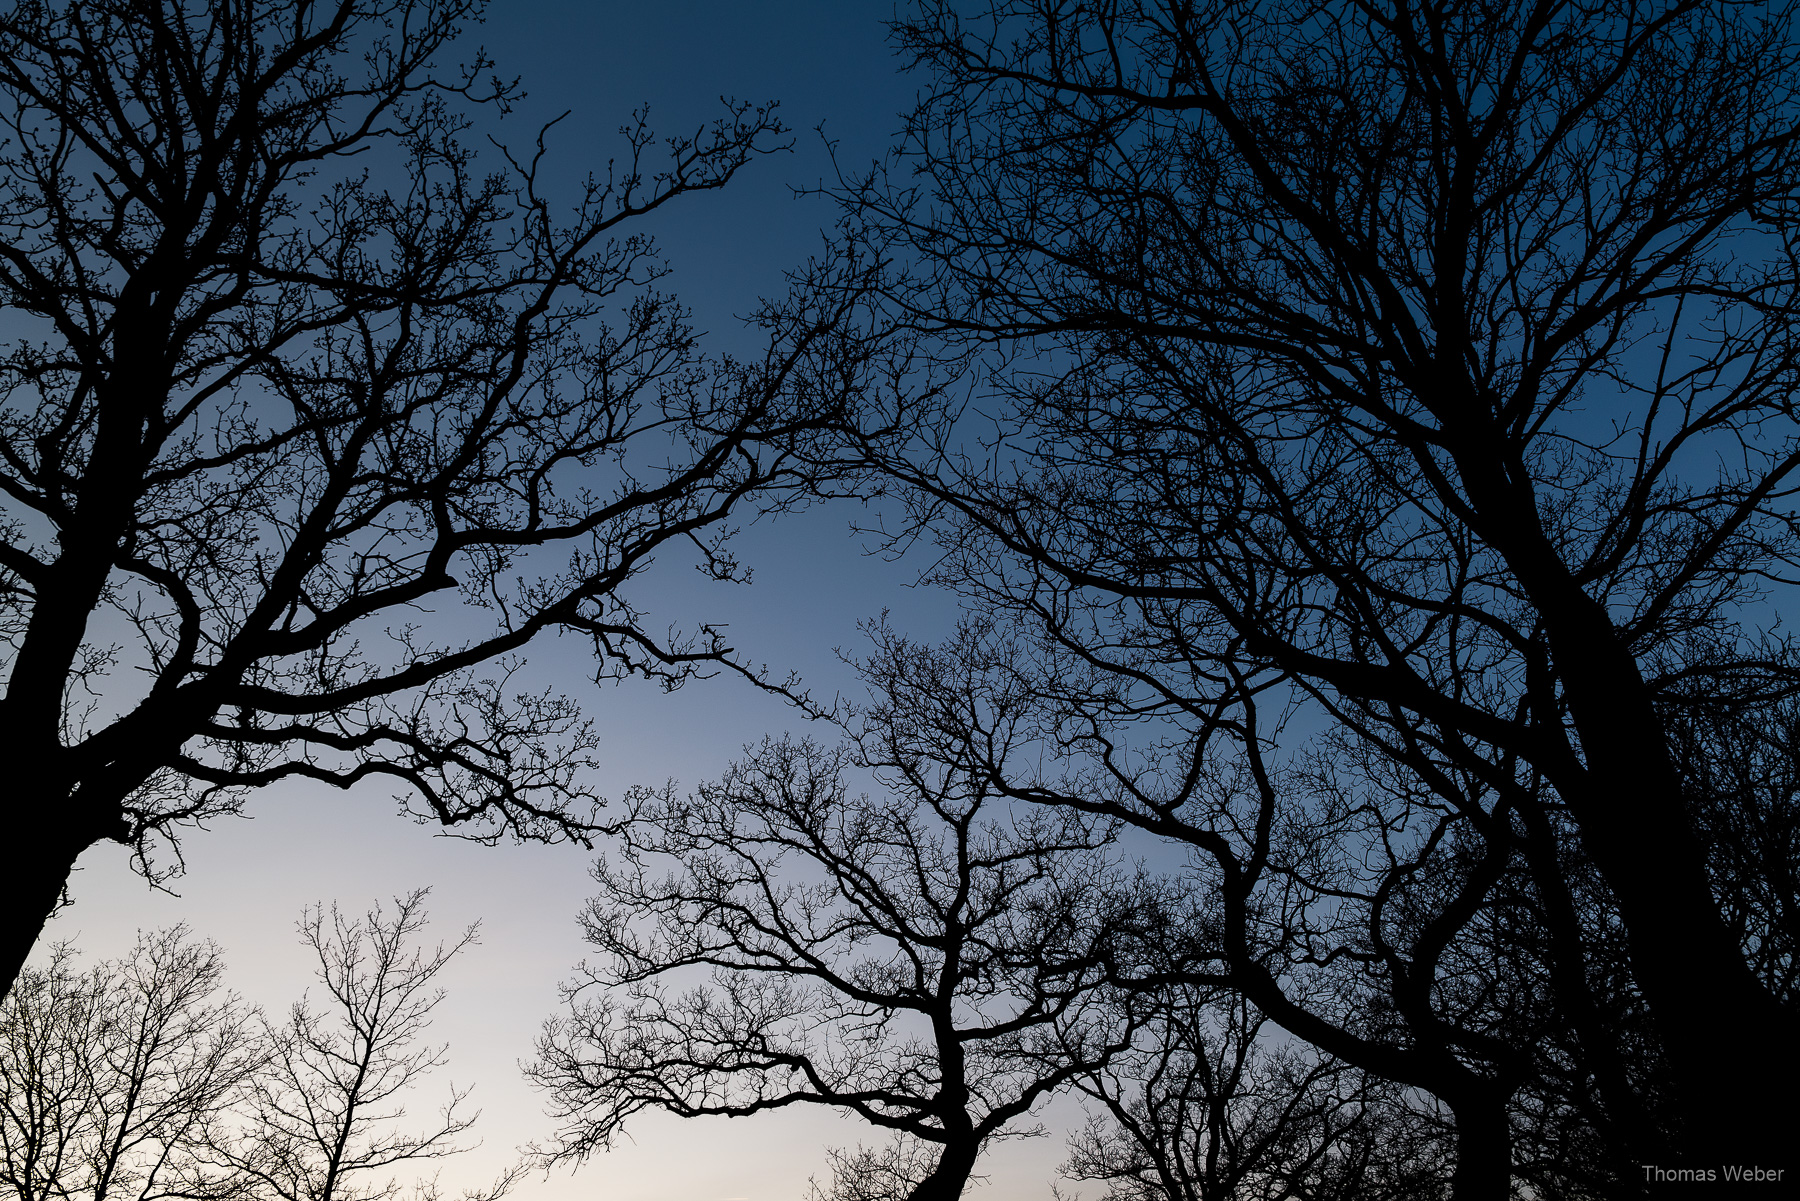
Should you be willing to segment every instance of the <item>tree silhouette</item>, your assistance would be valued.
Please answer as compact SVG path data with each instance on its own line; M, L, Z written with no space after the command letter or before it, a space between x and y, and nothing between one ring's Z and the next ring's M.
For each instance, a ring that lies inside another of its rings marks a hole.
M453 1090L441 1113L423 1129L403 1130L404 1099L423 1077L445 1062L446 1048L421 1042L432 1013L445 994L436 979L454 956L477 940L473 925L452 943L425 950L414 945L427 920L424 889L395 899L391 913L374 906L359 921L316 905L303 914L297 928L317 963L315 974L328 996L319 1008L309 998L293 1005L284 1021L264 1023L265 1060L241 1103L248 1130L226 1152L258 1193L285 1201L387 1201L401 1193L400 1181L378 1175L393 1168L442 1159L468 1149L457 1141L479 1116L466 1111L467 1089ZM486 1190L467 1190L463 1201L495 1201L516 1180L516 1171ZM435 1184L428 1186L420 1201L433 1201Z
M1507 805L1484 809L1481 781L1447 771L1423 780L1357 741L1327 732L1320 745L1282 754L1257 697L1242 698L1235 716L1246 739L1220 739L1184 724L1154 689L1121 684L1117 671L1082 661L1047 639L986 620L967 622L954 640L930 649L884 632L860 669L905 757L957 756L998 795L1142 828L1184 851L1180 866L1140 880L1108 940L1109 979L1147 1022L1167 1028L1172 997L1238 997L1254 1008L1223 1023L1234 1039L1267 1017L1315 1046L1338 1080L1360 1073L1429 1094L1454 1134L1458 1195L1505 1195L1516 1111L1530 1098L1566 1110L1568 1099L1548 1082L1547 1039L1565 1028L1543 987L1542 901L1511 834ZM1012 714L1012 740L1028 735L1044 754L991 757L986 748L1009 743L986 724L991 712ZM1220 1172L1268 1182L1272 1166L1250 1158L1208 1176L1216 1190ZM1204 1010L1175 1028L1191 1054L1211 1017ZM1253 1110L1254 1099L1215 1084L1211 1104ZM1281 1103L1308 1107L1302 1077ZM1305 1138L1296 1118L1269 1137Z
M1682 713L1717 705L1751 713L1793 692L1797 674L1762 601L1784 594L1795 567L1795 325L1796 49L1792 11L1707 0L1412 4L1021 0L969 6L924 2L895 31L929 81L891 172L849 185L847 243L835 280L880 288L921 384L894 399L919 435L865 439L869 465L911 488L919 526L939 522L948 557L934 573L988 612L1013 615L1110 687L1063 699L1089 750L1127 791L1137 777L1110 740L1161 716L1193 739L1236 739L1248 755L1269 732L1244 717L1255 697L1279 711L1287 696L1394 763L1491 852L1464 866L1460 911L1482 911L1521 855L1555 934L1549 987L1606 1112L1630 1126L1633 1037L1594 990L1616 965L1591 919L1607 914L1672 1087L1673 1123L1656 1153L1701 1164L1770 1159L1796 1121L1791 1093L1769 1087L1800 1069L1792 1004L1750 961L1730 919L1736 885L1711 862L1670 730ZM1579 860L1598 888L1559 902L1557 873ZM1457 1187L1505 1189L1502 1149ZM1501 966L1522 966L1526 932L1492 947ZM1155 830L1163 814L1128 795L1119 812ZM1274 1020L1317 1042L1300 1016L1254 996ZM980 387L978 409L960 405L959 377ZM1724 1021L1754 1056L1720 1045ZM974 452L976 412L993 421Z
M305 999L277 1023L224 990L219 948L192 939L184 927L141 935L131 954L78 973L69 946L59 947L44 968L28 967L0 1006L0 1178L21 1201L50 1201L79 1196L101 1201L378 1201L400 1195L401 1183L383 1172L456 1154L474 1118L462 1110L467 1091L454 1091L439 1117L417 1130L405 1130L402 1098L444 1059L444 1049L420 1041L442 993L434 981L451 958L474 939L473 928L453 944L422 952L413 946L425 923L422 891L354 920L314 907L298 923L329 998L322 1008ZM517 1179L514 1171L486 1189L467 1190L463 1201L494 1201ZM436 1181L420 1181L410 1190L419 1201L436 1201Z
M549 1159L575 1162L609 1145L633 1113L656 1108L681 1116L748 1115L801 1104L841 1109L900 1139L891 1149L840 1155L831 1197L882 1196L949 1201L963 1194L985 1143L1015 1134L1037 1104L1129 1043L1131 1014L1099 1002L1110 901L1100 828L1041 815L1011 820L980 781L956 763L892 754L886 721L878 716L858 752L787 741L766 743L693 797L643 793L623 829L619 861L596 868L602 890L582 916L588 940L602 955L572 991L572 1014L548 1026L533 1073L564 1124ZM884 797L853 795L844 776L856 767L875 769L892 788ZM710 972L709 982L687 984L693 971Z
M215 945L194 942L182 927L141 936L129 955L84 972L76 970L72 947L59 945L42 968L28 969L0 1005L0 1174L8 1191L22 1201L42 1201L83 1195L97 1201L145 1201L166 1196L216 1201L243 1196L243 1179L214 1153L248 1078L264 1061L253 1011L222 987L223 963Z
M717 123L659 149L640 116L624 128L624 152L561 207L544 181L545 139L484 175L463 139L480 114L502 115L518 93L480 57L450 70L439 60L483 8L479 0L22 0L0 18L0 302L10 313L0 377L0 616L8 671L0 722L21 748L13 791L31 817L1 872L0 984L10 984L82 850L109 838L129 846L152 879L170 867L154 853L182 824L236 811L247 791L281 780L393 781L421 816L470 837L587 838L595 799L581 777L599 743L573 700L516 682L514 651L557 631L591 643L600 677L651 676L670 686L730 658L716 630L656 637L622 590L663 549L692 545L715 577L737 572L718 544L734 507L779 505L804 483L786 451L829 410L829 397L789 405L778 394L815 321L773 330L766 362L705 359L679 305L653 286L667 268L633 222L683 194L721 187L752 157L779 147L782 128L769 109L732 103Z
M1299 1043L1270 1040L1267 1021L1240 997L1177 985L1166 988L1150 1007L1140 1046L1082 1080L1080 1090L1103 1108L1076 1137L1064 1173L1074 1179L1102 1183L1111 1201L1281 1201L1289 1196L1333 1200L1440 1197L1449 1172L1440 1131L1427 1115L1409 1108L1400 1091L1317 1054Z

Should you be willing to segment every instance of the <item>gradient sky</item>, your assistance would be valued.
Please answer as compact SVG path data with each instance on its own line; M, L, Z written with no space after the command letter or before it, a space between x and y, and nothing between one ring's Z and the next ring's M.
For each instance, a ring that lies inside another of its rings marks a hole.
M557 1008L555 985L583 953L572 918L589 890L587 854L574 847L481 847L436 837L402 817L382 786L345 794L302 783L258 795L246 819L221 822L186 839L188 875L172 883L180 897L149 892L115 845L90 850L72 884L77 903L54 921L46 941L74 938L89 959L122 952L138 930L181 922L223 946L236 989L272 1010L284 1007L309 980L292 925L302 905L325 899L357 911L375 899L430 885L435 929L446 937L479 918L484 936L445 976L449 995L432 1034L450 1043L450 1062L414 1107L428 1117L449 1081L474 1084L483 1148L443 1168L445 1193L495 1176L520 1144L548 1133L538 1097L522 1084L517 1068L542 1020ZM499 0L475 35L507 72L524 76L530 100L504 127L523 142L535 123L568 110L551 149L571 178L600 165L620 144L616 130L635 106L648 101L655 128L687 132L719 113L718 96L777 101L796 134L796 151L755 162L724 192L686 198L657 222L657 233L676 270L668 285L693 307L716 352L741 337L734 316L781 287L781 273L813 251L833 215L827 202L792 197L831 170L815 127L822 122L847 166L879 156L914 92L885 43L885 0L661 0L641 7L602 0ZM956 610L945 598L907 587L920 566L865 557L848 532L852 509L829 509L747 529L738 548L757 576L752 588L704 587L680 565L662 564L634 593L658 628L668 614L728 620L737 647L783 672L795 668L820 692L855 688L832 651L859 645L855 622L889 608L896 628L926 638L947 632ZM823 1147L880 1141L869 1128L816 1113L686 1122L651 1114L633 1124L634 1139L576 1174L526 1180L513 1195L523 1201L799 1201L809 1176L824 1173ZM743 743L796 726L793 711L733 679L694 684L670 696L642 683L595 689L573 656L562 679L606 729L609 795L634 783L695 782L715 774ZM998 1144L983 1164L992 1201L1047 1196L1073 1108L1061 1104L1045 1116L1058 1134ZM532 667L554 675L574 643L539 647Z

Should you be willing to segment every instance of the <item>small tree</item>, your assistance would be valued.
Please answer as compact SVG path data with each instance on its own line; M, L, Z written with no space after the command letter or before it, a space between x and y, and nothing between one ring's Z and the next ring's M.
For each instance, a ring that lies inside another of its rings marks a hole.
M373 907L359 921L346 919L336 907L308 909L298 924L302 940L317 959L317 977L328 997L322 1009L307 1000L295 1003L282 1023L264 1025L268 1064L252 1078L245 1138L236 1157L241 1169L281 1201L387 1201L402 1188L395 1178L362 1183L397 1166L447 1157L466 1149L456 1141L478 1117L463 1110L467 1090L453 1090L438 1119L419 1132L399 1129L405 1095L428 1073L445 1063L446 1048L421 1042L430 1016L445 995L435 980L455 955L476 941L477 928L471 925L455 942L423 951L412 944L426 923L424 890L396 899L392 913ZM508 1175L486 1192L466 1194L470 1201L492 1201L512 1184Z
M184 927L141 936L132 954L77 973L69 947L58 947L45 968L28 968L0 1007L0 1179L22 1201L58 1201L79 1196L98 1201L379 1201L401 1192L389 1169L455 1154L475 1115L461 1112L467 1090L453 1092L438 1120L417 1133L401 1130L402 1096L444 1060L444 1048L422 1044L426 1023L443 994L433 982L451 958L475 939L473 927L454 943L423 952L412 945L426 922L420 891L354 922L313 907L299 924L330 1000L322 1009L302 1000L281 1023L268 1020L222 988L223 964L216 946L192 941ZM509 1173L489 1188L464 1194L468 1201L494 1201L516 1178ZM428 1180L415 1190L423 1201L437 1194Z
M559 630L589 642L601 677L652 676L671 686L730 655L715 631L658 638L620 590L664 548L693 546L716 577L735 572L715 541L741 503L777 503L803 483L783 450L829 412L829 397L784 407L780 381L804 350L805 328L765 362L719 363L702 358L682 308L652 286L667 268L631 223L683 194L722 187L750 158L779 146L782 128L769 109L730 104L718 122L659 150L641 118L625 128L624 158L586 181L563 212L546 187L543 144L483 175L461 138L480 113L503 114L518 93L479 56L451 70L438 60L483 10L480 0L23 0L0 14L0 298L10 340L0 363L0 626L6 673L0 725L30 748L12 785L32 816L0 874L0 989L10 984L85 847L115 839L155 878L154 846L184 824L236 810L247 791L281 780L394 782L428 819L470 837L586 838L595 798L580 779L597 739L572 700L513 684L510 653Z
M578 1161L609 1144L635 1112L657 1108L685 1117L753 1114L800 1104L842 1109L900 1138L891 1150L839 1155L832 1196L882 1195L939 1201L960 1197L988 1140L1013 1135L1038 1103L1128 1043L1131 1019L1096 1000L1108 924L1106 830L1040 816L1012 819L964 764L895 756L878 714L860 749L828 751L806 742L767 742L693 797L640 794L624 830L619 863L595 868L602 891L585 912L582 926L602 957L571 990L572 1013L547 1027L534 1074L565 1123L549 1161ZM873 766L892 792L879 798L850 793L845 773ZM687 983L690 968L710 973L710 982Z
M184 927L141 936L131 954L79 973L70 947L58 945L44 968L28 969L0 1006L0 1177L19 1201L47 1201L78 1196L98 1201L149 1201L164 1197L216 1201L243 1195L245 1180L217 1156L217 1148L229 1135L232 1108L250 1077L263 1066L265 1052L251 1010L222 987L223 965L216 945L191 941Z

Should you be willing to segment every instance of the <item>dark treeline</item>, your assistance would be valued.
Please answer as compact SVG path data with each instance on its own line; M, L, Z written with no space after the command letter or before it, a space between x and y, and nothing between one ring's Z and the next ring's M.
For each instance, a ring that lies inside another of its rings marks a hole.
M595 949L530 1068L561 1124L542 1164L585 1161L648 1108L694 1117L825 1105L870 1125L873 1145L834 1152L819 1201L943 1201L963 1195L993 1140L1026 1136L1051 1094L1081 1096L1092 1114L1062 1169L1119 1201L1627 1198L1682 1187L1775 1194L1790 1186L1799 1069L1800 663L1782 622L1799 569L1800 44L1789 5L1731 0L1127 0L912 4L890 27L921 94L889 159L826 189L842 217L827 250L754 318L768 349L755 363L704 357L678 309L645 288L662 268L616 225L733 173L784 135L767 111L734 107L714 131L590 188L571 225L552 223L528 157L480 178L459 138L508 89L431 65L472 9L447 3L19 3L0 23L7 116L0 289L49 332L5 361L7 729L41 732L32 804L56 829L16 881L21 963L81 848L110 837L140 849L280 778L397 778L447 827L605 844L582 929ZM517 699L470 672L558 628L591 639L601 674L680 679L737 661L715 632L659 641L616 592L666 543L695 538L724 578L728 519L851 495L880 500L877 548L934 547L927 581L963 597L969 618L940 646L871 625L863 706L830 711L842 741L769 739L713 783L634 792L602 814L584 771L601 744L572 699ZM141 703L82 709L114 661L88 650L84 623L107 604L126 612L154 681ZM495 629L466 643L410 634L379 656L357 639L423 597L455 591ZM364 143L389 147L400 189L328 172Z

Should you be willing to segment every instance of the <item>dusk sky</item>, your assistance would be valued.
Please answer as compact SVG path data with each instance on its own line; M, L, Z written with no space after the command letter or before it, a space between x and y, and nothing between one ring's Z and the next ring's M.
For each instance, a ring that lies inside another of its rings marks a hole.
M0 10L0 697L18 844L0 877L0 1194L356 1201L1116 1201L1160 1195L1587 1200L1800 1178L1800 636L1800 0L1429 1L1143 0L15 0Z
M493 1178L526 1142L549 1134L540 1099L519 1077L539 1025L558 1008L556 987L584 953L573 917L590 890L588 854L576 846L482 847L436 836L397 813L390 789L376 785L346 794L303 783L258 794L247 815L187 837L187 875L170 882L179 897L148 891L116 844L90 850L71 884L76 903L57 917L39 946L74 939L88 962L126 950L137 930L183 923L224 947L234 988L275 1012L306 987L309 971L292 927L303 904L336 901L352 912L417 887L432 887L433 931L446 938L479 919L483 938L446 975L449 996L431 1033L451 1046L449 1064L416 1099L413 1113L426 1120L451 1082L474 1085L482 1149L445 1165L439 1182L447 1195ZM848 166L880 155L914 92L884 40L888 4L814 0L663 0L643 7L596 0L499 0L469 42L485 44L504 72L523 76L530 99L500 130L522 144L539 122L569 110L550 145L570 181L620 149L618 126L645 101L656 129L688 133L720 112L718 97L779 101L796 149L754 162L723 192L682 198L654 226L675 271L667 286L693 308L714 352L744 345L737 316L782 287L782 273L814 251L835 214L826 200L794 197L793 189L816 184L832 170L815 127L822 124ZM686 564L663 561L630 591L657 630L671 620L699 617L728 623L736 647L781 674L796 669L821 694L857 687L833 652L858 648L857 621L889 610L895 628L927 639L947 632L956 615L952 601L908 586L924 564L870 558L849 531L857 510L847 505L745 529L738 548L756 576L750 589L704 584ZM748 1119L683 1122L653 1114L634 1123L635 1139L577 1173L526 1179L512 1194L522 1201L584 1197L604 1201L798 1201L810 1176L827 1177L824 1148L880 1141L868 1127L816 1112ZM734 679L694 683L670 696L642 682L599 688L584 680L586 650L574 640L539 644L528 657L534 672L579 696L605 732L606 794L673 779L689 785L716 774L743 743L804 725L792 709ZM1048 1137L999 1142L983 1160L985 1198L1047 1196L1072 1108L1049 1111Z

